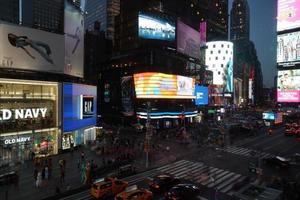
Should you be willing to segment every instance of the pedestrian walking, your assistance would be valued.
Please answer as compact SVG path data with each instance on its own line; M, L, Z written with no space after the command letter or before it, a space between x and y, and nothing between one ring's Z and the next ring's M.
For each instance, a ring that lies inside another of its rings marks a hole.
M77 163L77 168L80 169L81 162L80 158L78 158Z
M41 172L38 172L36 183L36 188L40 188L42 183L42 176Z
M85 154L82 150L81 155L81 161L83 162L85 158Z
M60 172L60 181L62 185L65 181L65 170L62 168Z
M64 170L66 169L66 160L64 159L63 158L62 163Z
M42 180L46 179L45 178L45 167L43 167L42 172Z
M45 171L44 169L45 173L44 171L45 175L45 179L48 180L49 176L49 170L47 164L45 167Z
M33 175L35 182L37 180L38 172L38 171L35 167Z

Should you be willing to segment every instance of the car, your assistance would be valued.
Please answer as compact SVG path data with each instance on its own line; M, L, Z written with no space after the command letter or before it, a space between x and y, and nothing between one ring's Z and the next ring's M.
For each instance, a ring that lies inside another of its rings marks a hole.
M199 187L193 184L185 183L187 184L178 184L173 187L166 193L165 194L165 199L170 200L190 200L194 199L199 195L200 191Z
M292 128L287 128L289 129L285 129L285 136L293 136L294 134L294 129Z
M277 168L286 168L290 167L290 160L279 156L273 156L275 157L263 158L263 162L268 165L273 166Z
M151 191L156 192L163 192L168 190L175 185L180 183L180 179L177 178L166 174L156 175L152 180L149 181L149 187Z
M148 200L152 199L153 194L152 193L152 192L146 189L141 188L137 188L137 186L135 185L129 187L124 191L115 196L115 200Z
M120 180L116 178L110 177L108 178L102 178L94 181L90 190L92 196L93 196L96 198L105 198L112 197L125 190L128 185L128 182L121 180Z

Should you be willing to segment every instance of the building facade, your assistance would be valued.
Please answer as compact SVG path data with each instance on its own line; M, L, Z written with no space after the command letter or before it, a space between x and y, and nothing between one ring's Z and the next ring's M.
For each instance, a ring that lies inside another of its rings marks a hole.
M232 8L230 12L230 39L233 40L244 39L249 40L250 30L250 13L249 6L247 0L234 0L232 6Z
M92 31L94 26L94 22L98 21L99 23L100 21L100 30L105 32L107 38L113 40L114 36L115 28L115 16L117 16L120 12L120 0L89 0L86 5L86 9L87 15L85 21L85 26L87 30Z

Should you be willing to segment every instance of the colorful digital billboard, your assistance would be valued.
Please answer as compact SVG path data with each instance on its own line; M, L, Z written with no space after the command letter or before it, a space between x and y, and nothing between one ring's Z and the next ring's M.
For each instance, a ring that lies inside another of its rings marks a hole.
M166 18L167 17L163 17L156 15L152 14L148 14L141 12L139 12L138 21L138 34L140 38L149 39L163 40L170 41L174 41L175 39L175 22Z
M147 72L145 73L134 74L134 81L136 96L138 98L155 98L178 99L194 99L195 97L194 93L195 87L195 79L183 76L168 74L153 72Z
M184 23L182 21L178 20L177 23L177 51L184 54L197 59L200 59L200 33Z
M286 70L278 71L277 90L277 101L280 102L300 102L300 69L297 69L293 70Z
M287 65L287 66L292 65L296 65L294 64L300 63L300 32L291 32L293 33L289 33L280 35L277 36L277 63L284 66Z
M221 86L225 89L222 90L229 93L233 92L233 44L232 42L224 41L214 41L212 42L207 42L206 44L207 46L205 59L205 63L208 67L208 71L209 70L213 71L213 84Z
M300 27L300 1L298 0L278 0L278 7L277 26L277 31L282 31L291 29L298 28Z
M94 125L96 125L97 109L97 90L96 86L78 84L68 83L64 83L63 86L63 131L66 132L72 131Z
M197 85L195 87L195 104L198 105L207 105L208 103L208 87Z

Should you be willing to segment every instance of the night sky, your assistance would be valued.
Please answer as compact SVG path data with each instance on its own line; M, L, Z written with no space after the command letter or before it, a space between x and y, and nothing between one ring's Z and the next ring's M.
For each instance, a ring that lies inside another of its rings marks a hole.
M250 8L250 38L255 44L259 60L261 63L263 74L264 85L268 87L274 86L274 78L276 74L276 47L277 49L276 42L276 26L277 4L277 0L247 0ZM230 12L233 0L229 0L229 15Z

